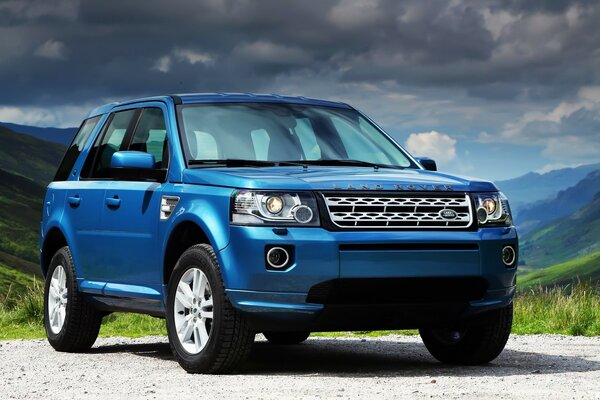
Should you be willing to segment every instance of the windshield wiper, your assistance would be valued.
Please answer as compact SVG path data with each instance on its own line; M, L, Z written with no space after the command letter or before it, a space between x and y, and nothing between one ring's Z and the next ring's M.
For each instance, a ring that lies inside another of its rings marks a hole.
M390 168L403 169L404 167L393 165L373 163L359 160L349 159L324 159L322 160L309 160L287 161L285 162L292 163L296 163L306 165L338 166L363 166L376 168Z
M212 167L219 166L233 167L254 166L260 167L277 166L305 166L306 164L301 161L297 162L293 161L271 161L263 160L241 159L228 158L226 159L218 159L196 160L189 160L188 165Z

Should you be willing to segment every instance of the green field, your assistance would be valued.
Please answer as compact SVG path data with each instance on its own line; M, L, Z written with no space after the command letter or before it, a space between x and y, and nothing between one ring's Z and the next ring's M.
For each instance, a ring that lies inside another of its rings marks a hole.
M526 267L543 268L559 263L565 262L598 252L600 252L600 196L596 196L592 202L567 217L560 219L524 236L520 244L519 258L526 263Z
M541 286L547 287L557 285L566 286L578 281L590 281L596 285L600 284L600 251L592 254L578 258L542 269L535 270L518 277L518 286L520 290L525 290L532 287Z

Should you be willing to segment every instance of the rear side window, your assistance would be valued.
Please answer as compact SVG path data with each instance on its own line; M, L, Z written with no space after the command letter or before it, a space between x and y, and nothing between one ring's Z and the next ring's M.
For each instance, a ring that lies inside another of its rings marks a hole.
M133 109L114 113L110 118L102 135L99 136L90 152L82 175L87 178L106 178L110 177L110 166L113 154L121 149L125 135L128 130L131 123L135 121L134 117L138 116L138 110Z
M140 151L149 153L154 156L156 163L155 168L167 168L168 164L168 148L165 121L163 113L160 108L145 108L142 112L130 145L128 150Z
M63 181L67 180L74 165L91 134L101 118L101 116L96 117L85 120L80 127L72 143L65 154L54 178L54 181Z

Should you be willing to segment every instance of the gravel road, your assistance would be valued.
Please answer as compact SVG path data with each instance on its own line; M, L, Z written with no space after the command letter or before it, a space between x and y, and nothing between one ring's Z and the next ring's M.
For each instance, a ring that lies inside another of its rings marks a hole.
M311 338L303 344L295 346L272 346L259 336L248 361L236 374L224 376L191 375L184 372L174 360L164 337L148 337L140 339L116 338L100 338L89 354L58 354L43 340L0 341L0 399L43 399L174 398L260 398L271 399L294 398L461 398L484 399L495 398L600 399L600 337L589 338L552 335L512 336L504 352L494 363L480 367L452 367L439 364L428 353L418 337L392 335L379 338Z

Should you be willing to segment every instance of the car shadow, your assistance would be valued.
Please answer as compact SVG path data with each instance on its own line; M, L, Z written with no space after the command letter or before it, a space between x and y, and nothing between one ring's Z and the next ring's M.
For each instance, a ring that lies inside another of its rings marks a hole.
M571 372L600 371L600 362L574 356L552 355L514 350L507 348L493 363L477 366L456 366L441 364L432 357L422 343L383 341L375 339L362 340L357 338L340 340L319 338L308 340L300 345L286 346L273 345L263 341L255 343L247 360L235 373L246 375L302 375L311 374L356 377L385 376L500 376L547 374ZM149 344L117 344L92 348L91 353L127 353L166 360L175 360L167 343L153 343Z

